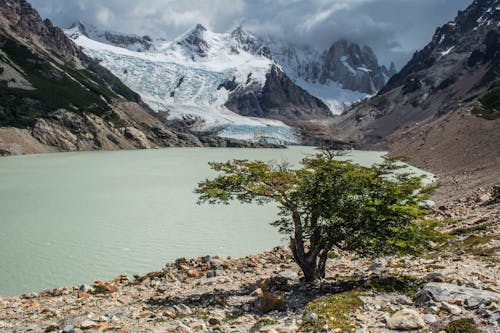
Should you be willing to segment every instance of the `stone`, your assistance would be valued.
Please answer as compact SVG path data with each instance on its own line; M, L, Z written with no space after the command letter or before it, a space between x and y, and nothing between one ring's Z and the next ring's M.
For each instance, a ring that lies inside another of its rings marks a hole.
M288 269L286 270L284 270L278 273L278 277L279 276L288 280L294 281L298 281L299 279L299 275L295 271Z
M62 333L74 333L75 331L75 326L73 325L68 325L63 328Z
M443 274L436 272L428 274L424 277L424 279L425 281L430 282L444 282L445 279Z
M314 323L318 321L319 320L319 316L315 313L313 312L309 313L308 313L304 316L304 320L309 322Z
M438 319L435 315L429 314L424 314L423 316L424 322L428 324L432 324L438 321Z
M200 276L200 274L198 270L190 269L192 270L188 270L187 273L188 276L194 278L199 278Z
M90 298L91 296L90 294L83 292L78 292L77 297L80 298Z
M412 309L404 309L395 313L387 319L387 326L389 329L398 330L408 331L421 329L425 326L425 322L420 313Z
M177 333L191 333L192 331L189 327L183 324L181 324L175 328L174 332Z
M448 302L454 300L472 300L476 303L480 303L488 301L496 301L500 300L500 293L478 289L455 285L455 284L431 282L423 286L423 288L416 294L416 305L423 305L427 304L431 301L442 302Z
M179 313L185 315L191 315L192 313L192 311L189 306L188 306L184 304L177 304L179 305L174 305L174 309Z
M97 323L91 320L85 320L85 321L81 323L80 328L84 330L91 329L97 327L98 325Z
M445 302L443 302L441 306L443 310L444 310L450 313L450 314L457 315L461 313L463 313L462 312L461 308L456 305Z
M55 324L50 324L46 327L45 332L54 332L59 330L59 325Z
M278 294L274 293L264 292L261 298L260 305L260 310L265 313L267 313L273 311L282 311L286 310L286 302L285 298L283 294Z
M88 293L93 291L93 288L89 286L84 284L79 287L79 291L84 293Z
M221 323L221 320L217 318L213 317L212 317L208 319L208 323L213 326L218 325L222 324Z

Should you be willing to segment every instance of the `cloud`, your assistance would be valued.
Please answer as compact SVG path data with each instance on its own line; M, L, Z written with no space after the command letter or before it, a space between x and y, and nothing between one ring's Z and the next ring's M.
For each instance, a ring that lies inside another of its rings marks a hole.
M423 47L431 38L436 28L455 17L458 10L466 7L472 0L151 0L145 1L132 0L31 0L32 4L39 10L42 16L52 19L57 25L65 27L78 20L88 22L102 28L129 33L144 34L173 39L199 22L217 32L224 32L242 23L246 29L258 35L268 35L295 43L309 45L324 49L340 38L346 38L372 47L383 63L393 60L400 66L404 65L413 52Z

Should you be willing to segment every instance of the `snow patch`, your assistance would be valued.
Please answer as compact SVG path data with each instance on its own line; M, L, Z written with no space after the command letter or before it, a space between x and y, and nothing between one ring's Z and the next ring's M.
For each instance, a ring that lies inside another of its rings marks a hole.
M453 46L448 49L442 52L441 53L442 56L445 56L449 54L455 47L456 46Z

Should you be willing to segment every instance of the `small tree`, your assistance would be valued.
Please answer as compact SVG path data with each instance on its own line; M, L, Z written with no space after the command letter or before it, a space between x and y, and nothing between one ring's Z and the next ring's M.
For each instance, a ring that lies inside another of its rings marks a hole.
M423 177L415 176L401 171L405 166L393 160L387 159L382 163L367 168L348 161L336 160L333 154L323 153L302 160L302 169L291 169L284 165L272 165L259 161L237 160L221 163L210 163L211 168L223 174L213 179L201 182L196 190L199 195L199 203L226 204L233 200L248 203L264 204L272 201L278 204L280 218L272 223L282 233L290 236L290 247L295 261L303 271L306 281L313 281L319 278L324 278L328 253L334 248L353 251L363 256L371 256L400 253L417 252L427 247L437 234L431 224L422 222L430 207L428 201L432 188L423 187Z

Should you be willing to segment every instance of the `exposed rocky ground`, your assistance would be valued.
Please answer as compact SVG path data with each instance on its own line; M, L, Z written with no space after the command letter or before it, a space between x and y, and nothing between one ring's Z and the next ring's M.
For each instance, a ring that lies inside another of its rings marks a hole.
M402 156L409 163L420 168L439 175L441 185L436 194L436 200L440 202L453 200L454 198L467 196L470 192L480 187L491 186L500 182L500 136L498 132L500 125L500 119L487 119L471 114L475 107L463 107L455 112L420 127L397 133L389 137L391 156Z
M332 120L333 126L339 139L343 141L354 141L364 145L380 145L392 134L399 131L407 131L413 128L418 129L423 124L427 124L458 110L462 106L494 93L499 85L500 61L500 13L497 0L475 0L468 8L460 12L454 20L437 29L431 41L422 50L418 51L401 71L390 79L386 86L373 98L358 104L341 116ZM498 91L495 100L498 104ZM495 109L494 105L489 109Z
M274 332L396 332L404 331L423 332L496 332L500 329L500 293L498 257L500 228L500 198L490 190L480 190L471 197L438 208L435 213L451 236L448 243L420 257L389 257L373 260L360 258L348 253L332 253L328 266L326 279L314 285L301 283L298 267L292 261L290 252L284 248L276 248L269 252L239 259L231 258L207 257L195 259L179 259L160 270L143 276L120 276L109 282L96 281L93 285L42 291L37 294L0 298L0 331L5 332ZM459 326L466 330L451 330Z

